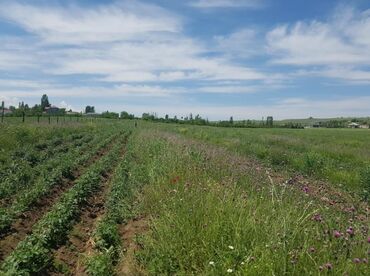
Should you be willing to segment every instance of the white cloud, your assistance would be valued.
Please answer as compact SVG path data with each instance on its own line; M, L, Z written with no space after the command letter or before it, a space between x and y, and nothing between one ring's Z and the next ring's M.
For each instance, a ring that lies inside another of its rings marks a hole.
M234 120L255 119L257 120L267 116L272 116L276 119L303 118L308 118L312 116L324 118L345 117L354 117L352 116L364 117L368 116L368 108L370 105L370 97L353 97L351 98L332 100L321 100L319 101L295 98L283 100L274 104L243 105L219 106L215 105L197 104L190 105L186 104L180 105L149 105L145 104L139 105L130 105L126 110L139 116L144 112L152 112L164 117L166 113L172 117L177 115L177 117L186 116L191 113L194 115L199 113L204 118L208 118L211 120L223 120L233 115ZM118 103L111 106L116 112L122 111L122 105ZM97 107L104 111L104 106L102 105Z
M368 68L370 65L370 10L360 12L348 7L340 7L335 12L332 17L325 21L298 22L292 25L282 25L275 28L266 35L269 53L272 57L271 64L277 64L290 65L298 67L316 67L307 71L310 75L316 75L329 78L334 78L346 80L353 82L366 82L370 80ZM300 70L302 76L305 70Z
M253 9L262 7L264 5L264 1L262 0L197 0L190 3L191 6L198 8L239 8L243 7L248 8L253 8Z
M58 107L63 108L64 108L68 111L69 110L74 110L73 106L68 104L67 102L63 101L61 101L58 106Z
M93 9L74 6L63 7L59 6L35 6L6 1L0 7L0 16L21 26L26 30L43 38L45 42L49 43L68 44L79 44L91 42L108 42L131 38L139 34L150 32L178 32L181 28L181 20L158 6L141 4L135 1L123 1L110 5L101 6Z
M262 41L257 37L257 33L255 29L244 28L225 36L216 36L215 39L217 46L216 50L220 51L226 54L236 58L245 58L257 55L264 55L265 53L263 46L261 50L261 45L263 45L263 41Z
M23 68L27 60L40 71L46 75L66 75L83 74L107 82L169 82L189 80L213 81L218 80L262 80L267 78L266 74L246 66L236 65L226 56L222 58L211 57L207 56L210 50L207 46L200 41L189 37L182 34L183 22L182 18L154 5L141 4L136 1L121 1L113 4L84 9L76 6L36 6L7 1L0 5L0 16L28 31L32 35L32 40L28 37L19 40L17 44L25 44L30 45L28 50L19 52L20 56L9 47L5 49L0 44L0 57L3 50L7 59L2 60L4 68L11 67L18 69ZM221 43L226 47L226 40Z

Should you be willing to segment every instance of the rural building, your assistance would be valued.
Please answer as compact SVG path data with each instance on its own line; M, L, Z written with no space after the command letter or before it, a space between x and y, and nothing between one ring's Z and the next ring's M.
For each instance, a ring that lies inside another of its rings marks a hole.
M348 127L351 128L360 128L360 124L353 122L349 124Z
M45 113L48 114L52 115L54 114L58 114L60 112L60 108L59 108L55 106L49 106L45 108Z
M69 111L65 113L67 114L66 115L74 116L79 115L81 114L79 112Z
M4 110L0 109L1 112L4 112L4 115L12 114L13 113L12 110L8 109L9 108L4 108Z

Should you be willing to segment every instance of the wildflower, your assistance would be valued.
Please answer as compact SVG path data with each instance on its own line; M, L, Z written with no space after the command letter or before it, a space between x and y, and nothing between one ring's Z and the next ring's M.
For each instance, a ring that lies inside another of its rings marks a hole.
M331 263L327 263L326 265L325 263L325 267L329 270L332 270L333 267Z
M339 231L335 230L334 233L334 237L336 238L340 238L341 237L341 233Z
M355 235L354 234L354 229L351 227L350 227L346 230L347 231L345 232L351 236Z
M368 237L367 242L370 243L370 237Z
M322 222L322 218L320 214L315 214L312 219L318 222Z
M314 247L311 247L309 250L309 252L314 253L316 251Z
M304 186L302 190L304 191L302 192L308 193L309 192L309 188L306 186L305 187Z
M234 247L230 245L227 247L231 250L234 250Z
M209 264L209 265L214 266L215 265L214 261L210 261Z
M227 273L232 273L233 271L233 269L229 268L227 271Z
M357 264L361 263L361 260L359 258L355 258L354 257L353 262Z
M364 258L362 259L363 263L368 264L368 259L366 258Z
M244 265L245 263L246 262L241 262L241 265Z

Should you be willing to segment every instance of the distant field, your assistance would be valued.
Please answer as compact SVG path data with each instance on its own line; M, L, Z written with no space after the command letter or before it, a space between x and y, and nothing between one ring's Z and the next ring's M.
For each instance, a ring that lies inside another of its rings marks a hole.
M252 156L279 169L285 169L298 172L306 175L310 175L325 179L333 184L344 188L350 190L360 191L362 188L360 183L362 175L370 165L370 130L352 129L304 129L300 130L288 129L236 129L192 126L171 126L169 129L187 137L196 139L224 147L245 156Z
M139 121L136 128L133 121L119 120L86 120L59 124L14 122L1 125L0 140L1 159L0 190L0 275L263 275L369 275L369 207L362 189L369 184L370 130L347 130L312 129L298 130L276 129L243 129L219 128L153 123Z

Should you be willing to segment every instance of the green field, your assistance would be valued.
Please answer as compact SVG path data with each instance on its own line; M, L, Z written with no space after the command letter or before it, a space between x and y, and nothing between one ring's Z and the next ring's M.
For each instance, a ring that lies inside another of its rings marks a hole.
M0 275L256 275L370 275L368 261L370 250L368 193L370 188L370 130L333 129L237 129L154 123L139 121L136 128L133 121L107 119L45 124L13 122L1 125L0 140L1 149L0 200Z

